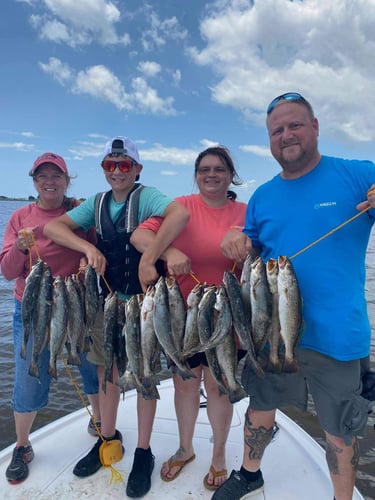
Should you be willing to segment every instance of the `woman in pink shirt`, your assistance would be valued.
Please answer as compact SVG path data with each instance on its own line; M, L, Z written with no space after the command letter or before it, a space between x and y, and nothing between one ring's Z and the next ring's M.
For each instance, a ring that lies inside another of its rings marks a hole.
M15 368L15 378L11 406L13 410L17 440L14 450L12 460L6 471L7 480L11 484L17 484L28 478L28 464L35 456L29 440L29 435L38 410L47 405L51 378L48 373L49 355L48 346L45 346L39 357L40 378L35 378L28 373L32 354L32 338L27 342L26 360L21 358L20 353L23 337L23 329L21 311L22 298L25 288L25 281L30 272L30 255L32 266L36 261L38 256L33 245L35 241L39 257L50 267L53 277L58 275L65 277L75 273L79 270L81 253L57 245L43 235L43 228L52 219L61 215L80 203L73 198L69 198L65 195L70 183L70 177L65 161L61 156L48 152L36 159L30 172L38 197L37 201L20 208L12 214L6 228L0 258L1 271L6 280L15 280L14 294L15 298L15 308L13 322ZM86 352L81 357L80 369L86 392L91 403L95 419L100 420L98 401L98 380L95 366L86 360ZM95 232L84 233L80 230L79 235L96 243ZM92 427L89 423L88 432L93 435Z
M198 155L195 164L195 180L199 189L199 194L177 197L176 201L184 205L190 214L190 220L181 233L164 253L162 257L170 275L175 275L185 300L196 283L190 273L193 272L200 282L215 285L222 284L224 271L232 268L233 263L222 254L220 247L223 237L230 229L237 228L242 229L245 220L246 204L235 201L237 195L232 191L228 191L230 184L241 184L228 150L220 145L205 150ZM204 484L209 489L217 489L227 478L225 458L225 447L234 409L227 395L220 396L217 383L213 379L204 353L198 353L187 361L196 377L184 381L179 375L173 377L175 390L175 407L179 430L179 447L176 453L162 465L160 474L163 480L170 481L176 478L187 463L195 458L193 446L193 436L200 403L200 383L203 378L207 399L207 413L213 432L213 450L211 464L208 474L204 477ZM141 251L145 250L157 231L161 221L154 217L146 221L134 232L131 241Z

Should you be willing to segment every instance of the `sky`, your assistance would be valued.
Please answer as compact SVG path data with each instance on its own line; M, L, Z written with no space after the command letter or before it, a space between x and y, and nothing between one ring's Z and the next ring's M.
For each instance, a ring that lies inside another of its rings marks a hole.
M234 188L240 200L246 202L256 188L279 172L279 166L270 154L265 122L267 105L276 96L288 91L301 92L313 106L320 125L319 149L322 154L359 159L375 160L375 0L225 0L209 1L193 0L2 0L0 23L0 169L1 174L0 195L14 197L34 196L35 192L28 173L36 157L49 150L65 157L73 180L68 194L81 198L109 189L100 166L105 142L116 135L128 136L138 145L142 166L141 183L157 187L171 198L196 191L193 172L195 157L209 145L222 144L230 150L243 185Z

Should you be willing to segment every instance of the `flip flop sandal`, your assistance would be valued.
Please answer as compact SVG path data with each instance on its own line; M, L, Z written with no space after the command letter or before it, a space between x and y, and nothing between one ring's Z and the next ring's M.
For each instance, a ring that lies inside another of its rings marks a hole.
M227 474L227 470L225 469L218 471L211 465L210 468L210 473L212 474L214 481L211 485L208 481L209 475L209 473L207 473L203 480L203 483L206 489L213 491L219 488L219 485L215 485L215 479L219 477L226 476Z
M165 476L160 472L160 476L163 481L168 482L172 481L178 477L185 465L187 465L187 464L195 459L195 454L193 454L189 459L185 460L176 460L174 461L170 459L166 462L168 463L169 471L174 467L180 467L180 469L176 472L174 476L170 478L166 476Z

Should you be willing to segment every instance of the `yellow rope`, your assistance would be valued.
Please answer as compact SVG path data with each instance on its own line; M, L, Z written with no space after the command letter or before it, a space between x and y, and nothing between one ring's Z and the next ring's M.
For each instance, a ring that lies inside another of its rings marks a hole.
M109 445L112 441L107 441L103 436L100 429L97 425L93 415L88 407L80 389L63 355L60 353L60 358L64 365L68 375L80 398L83 405L90 417L91 421L92 421L97 432L102 441L102 445L101 446L105 445ZM106 464L101 460L103 466L111 469L111 477L109 483L111 484L114 482L123 482L123 476L119 471L114 468L112 464Z
M189 274L193 279L194 280L199 284L201 283L200 281L192 271L191 270Z
M326 238L340 229L366 212L372 207L368 205L368 207L342 223L310 244L303 248L301 250L289 257L290 260L296 257L302 253L309 249L316 244Z
M112 290L109 284L104 276L105 275L101 275L101 279L102 278L110 293L112 293Z

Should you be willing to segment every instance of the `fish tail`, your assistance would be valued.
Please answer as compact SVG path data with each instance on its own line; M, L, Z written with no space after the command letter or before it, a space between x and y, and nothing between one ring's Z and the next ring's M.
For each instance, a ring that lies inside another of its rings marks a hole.
M54 365L50 365L48 371L49 375L55 379L56 381L57 379L57 368L55 363Z
M282 370L282 366L281 361L277 358L278 359L273 359L269 358L266 370L272 373L280 373Z
M26 360L26 345L24 342L21 347L20 354L21 358L24 360Z
M265 376L264 370L263 369L257 360L252 356L248 354L248 356L247 356L250 363L255 372L259 377L264 378Z
M282 371L286 373L294 373L300 370L296 359L294 358L285 358Z
M32 361L29 368L29 375L34 377L39 378L40 376L39 368L37 362Z
M229 397L231 403L233 404L239 401L248 396L247 392L245 390L242 386L238 384L238 386L235 390L230 392Z
M78 353L73 353L71 350L68 355L67 362L70 365L81 365L81 361L79 356Z

